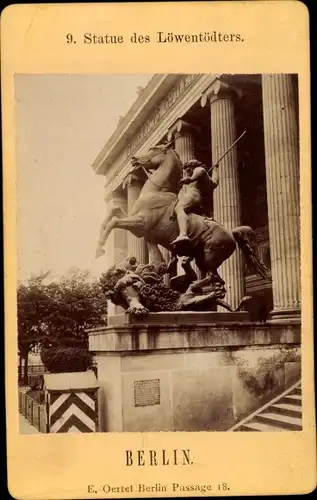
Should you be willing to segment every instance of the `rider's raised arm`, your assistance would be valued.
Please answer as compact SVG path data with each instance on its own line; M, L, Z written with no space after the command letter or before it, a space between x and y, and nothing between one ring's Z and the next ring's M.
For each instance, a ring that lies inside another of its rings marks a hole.
M219 164L215 164L212 169L212 172L210 177L215 189L219 184L219 169L218 171Z
M207 171L202 167L196 167L193 172L190 178L189 177L190 182L194 182L195 181L206 176L207 175L208 177Z

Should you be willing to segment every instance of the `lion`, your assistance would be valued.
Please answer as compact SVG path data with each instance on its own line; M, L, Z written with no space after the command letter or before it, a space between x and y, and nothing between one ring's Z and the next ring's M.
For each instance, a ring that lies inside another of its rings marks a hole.
M153 263L143 265L138 263L135 257L127 257L119 263L113 266L101 276L100 283L106 298L116 305L121 306L126 312L135 316L146 316L149 312L178 311L199 311L214 310L215 305L220 305L230 311L234 310L223 300L225 293L223 286L214 285L211 291L209 286L205 289L195 286L195 275L190 267L190 272L186 272L186 262L184 265L185 275L180 276L178 281L174 280L174 289L167 286L162 280L167 268L165 262ZM240 311L243 305L251 297L244 297L235 311Z

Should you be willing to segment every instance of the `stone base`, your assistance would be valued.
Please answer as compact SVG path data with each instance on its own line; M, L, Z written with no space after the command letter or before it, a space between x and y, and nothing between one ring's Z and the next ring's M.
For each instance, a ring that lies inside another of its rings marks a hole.
M269 321L272 323L280 323L291 324L289 323L296 324L300 324L301 320L301 310L299 309L292 309L288 308L286 309L274 309L270 314L271 317Z
M89 344L97 362L98 380L100 386L99 412L100 431L107 432L198 431L225 431L301 378L300 329L297 325L273 324L259 324L244 322L205 323L191 324L126 324L89 330Z
M108 326L121 325L137 324L141 325L151 324L188 325L206 324L231 323L244 322L249 321L249 312L219 312L215 311L201 312L196 312L179 311L175 312L167 312L151 313L142 317L129 314L118 314L108 318Z

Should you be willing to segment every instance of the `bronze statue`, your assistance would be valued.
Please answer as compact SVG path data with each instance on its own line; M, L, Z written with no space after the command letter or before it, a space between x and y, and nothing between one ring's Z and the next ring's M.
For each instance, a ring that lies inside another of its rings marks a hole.
M207 216L209 215L211 202L213 198L213 192L219 184L218 164L214 165L212 171L212 175L210 176L205 165L194 159L185 163L183 166L184 177L180 180L180 185L188 185L189 189L187 190L182 198L178 200L175 208L180 234L172 243L175 248L190 238L187 235L189 222L188 215L192 213Z
M225 228L215 220L196 213L187 213L187 230L188 240L172 245L179 235L179 228L175 213L182 174L182 164L180 158L170 143L152 147L144 156L138 158L132 157L132 165L135 171L141 168L145 171L154 171L144 184L139 197L134 205L130 216L126 216L122 209L117 207L109 212L107 222L102 229L97 251L99 255L111 231L116 228L130 230L136 237L144 237L150 245L156 246L160 245L172 252L176 252L178 256L184 256L195 260L196 264L202 273L207 273L206 277L191 284L189 288L191 293L198 293L202 287L210 287L218 291L218 297L223 297L225 293L224 282L218 273L218 269L223 262L230 257L236 249L238 244L247 262L257 274L265 278L269 278L269 271L260 261L257 256L255 234L251 227L247 226L238 227L231 231ZM163 257L157 248L158 261L164 262Z
M163 276L166 270L166 264L151 264L139 265L134 257L128 257L101 275L100 283L106 298L115 304L124 308L126 312L135 316L144 316L151 312L176 311L204 311L212 309L216 305L220 305L230 311L234 310L222 298L224 294L223 287L214 285L210 290L201 288L194 293L190 285L197 278L196 274L191 268L184 265L185 275L179 276L178 290L166 286L163 281ZM246 296L241 300L239 306L233 311L239 311L242 307L251 297ZM177 281L174 281L174 286L176 287ZM186 290L182 294L181 289Z

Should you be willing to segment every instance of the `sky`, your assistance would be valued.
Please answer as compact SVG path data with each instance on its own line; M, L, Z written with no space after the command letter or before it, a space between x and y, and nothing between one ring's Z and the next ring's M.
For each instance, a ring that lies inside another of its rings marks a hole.
M137 97L138 87L146 85L152 75L15 75L17 167L17 203L18 279L25 280L31 275L50 270L52 275L59 277L73 268L88 270L97 276L106 266L105 261L94 257L100 226L107 210L104 200L104 177L95 175L91 165L117 126L120 117L125 115Z

